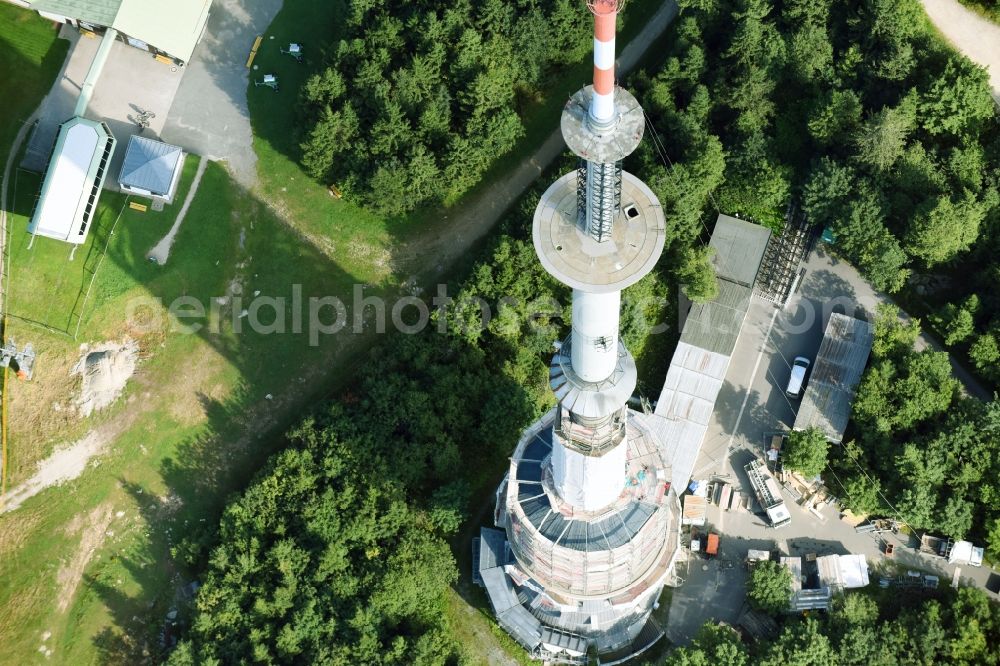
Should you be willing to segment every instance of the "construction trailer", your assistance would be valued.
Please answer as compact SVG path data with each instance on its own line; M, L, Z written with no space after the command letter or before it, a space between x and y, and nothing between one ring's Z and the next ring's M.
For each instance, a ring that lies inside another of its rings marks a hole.
M790 523L790 514L782 498L778 483L760 460L755 459L744 467L757 501L765 512L772 526L776 528L785 526Z

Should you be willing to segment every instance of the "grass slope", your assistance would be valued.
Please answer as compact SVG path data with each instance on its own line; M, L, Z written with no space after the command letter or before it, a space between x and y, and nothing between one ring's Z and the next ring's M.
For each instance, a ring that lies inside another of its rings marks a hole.
M11 144L21 125L36 108L51 86L61 67L69 48L68 41L57 39L58 26L31 11L4 3L0 7L0 86L10 93L3 95L4 102L0 105L0 170L6 162Z

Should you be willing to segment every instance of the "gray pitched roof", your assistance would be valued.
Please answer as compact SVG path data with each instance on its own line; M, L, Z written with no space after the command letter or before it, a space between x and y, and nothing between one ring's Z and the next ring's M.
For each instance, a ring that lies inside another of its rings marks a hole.
M119 181L122 185L144 189L156 194L165 195L169 193L176 169L178 169L183 153L181 148L133 134L130 140L120 174Z
M750 288L754 285L771 232L768 228L728 216L719 214L709 245L716 251L712 260L719 278Z

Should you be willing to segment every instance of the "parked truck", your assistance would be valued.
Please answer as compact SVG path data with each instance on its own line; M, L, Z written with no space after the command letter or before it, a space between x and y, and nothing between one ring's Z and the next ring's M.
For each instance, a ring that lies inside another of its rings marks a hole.
M744 467L757 500L766 513L771 525L776 528L784 526L790 523L790 514L781 496L780 489L777 482L763 463L756 458Z

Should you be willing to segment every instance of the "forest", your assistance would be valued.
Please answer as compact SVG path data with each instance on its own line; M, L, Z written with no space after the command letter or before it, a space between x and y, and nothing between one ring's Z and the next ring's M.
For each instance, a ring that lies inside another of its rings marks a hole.
M901 321L897 308L884 307L875 319L875 339L869 366L858 389L848 441L834 457L826 479L829 486L856 512L889 515L904 520L912 529L946 535L956 540L970 538L987 546L992 560L1000 559L1000 399L985 402L961 394L946 353L929 350L914 351L914 344L921 328L917 320Z
M490 500L522 429L555 402L547 383L547 364L555 341L567 333L569 300L567 288L551 279L540 266L530 240L530 219L540 193L534 191L509 215L504 228L456 291L453 306L435 313L432 327L416 335L392 334L363 363L356 384L311 415L289 434L287 446L226 509L217 534L184 540L173 552L203 580L186 638L171 655L172 664L220 664L254 660L269 663L452 663L463 653L450 634L442 607L443 594L459 573L448 544L479 503ZM652 294L666 289L653 273L626 295L623 305L623 337L641 360L651 346L649 330L664 320L666 309ZM493 305L505 299L484 328L478 299Z
M828 248L851 262L880 289L893 293L924 319L943 344L970 365L994 389L1000 386L1000 295L993 286L1000 278L1000 124L984 71L943 44L931 30L917 2L910 0L830 1L692 0L683 3L666 61L656 74L636 76L636 88L670 159L664 162L649 141L643 141L638 166L667 208L669 261L679 268L697 249L716 207L779 229L790 200L800 201L803 213L818 228L830 228L836 241ZM835 450L827 484L857 511L895 514L916 529L987 542L992 557L1000 559L1000 407L961 395L946 354L912 350L921 322L903 325L891 311L878 315L879 337L855 405L852 443Z
M738 213L778 230L793 198L815 224L833 229L836 250L887 291L908 290L914 275L942 275L933 325L955 332L949 344L968 345L989 359L1000 303L985 281L1000 276L997 191L1000 139L984 72L942 46L929 29L916 0L732 0L688 0L654 65L625 83L636 92L648 115L647 138L625 166L652 186L667 212L667 248L659 268L623 295L623 338L640 362L641 392L658 391L676 333L650 335L653 326L675 316L678 284L694 299L710 298L715 287L705 244L717 212ZM287 445L226 508L216 533L183 541L174 555L203 582L172 664L273 663L455 663L467 658L442 611L444 595L459 575L453 550L460 528L489 502L523 426L553 404L546 373L554 342L568 331L567 292L541 270L530 241L530 218L544 183L575 165L567 155L509 214L472 267L458 276L456 301L424 334L388 336L378 343L350 388L314 410L287 436ZM390 215L455 197L476 183L494 157L509 149L519 132L518 108L559 64L584 56L590 47L589 19L576 0L435 4L367 0L349 3L348 37L330 46L330 64L303 89L303 158L312 175ZM831 453L830 469L844 484L844 498L858 510L885 511L887 498L916 525L943 524L950 535L991 533L991 556L999 558L1000 407L960 396L945 356L913 351L914 327L883 311L871 365L859 392L853 443ZM775 642L750 650L714 628L674 656L681 664L733 663L979 663L999 635L997 611L973 590L884 608L856 594L827 619L791 620ZM482 328L478 300L504 304Z
M789 666L885 666L931 664L953 664L967 666L990 666L1000 662L995 646L1000 642L1000 606L990 601L982 591L963 587L957 591L947 590L929 597L920 590L872 596L859 591L839 596L832 611L825 615L803 617L785 616L783 629L773 640L762 640L748 646L731 627L705 624L691 645L674 650L667 655L667 663L679 666Z
M577 0L492 0L443 3L420 0L354 0L348 3L344 38L330 47L329 67L314 75L300 93L302 165L315 178L334 183L347 195L386 215L400 215L420 206L456 199L474 185L497 158L510 151L524 132L520 111L561 66L582 60L592 47L590 17Z

